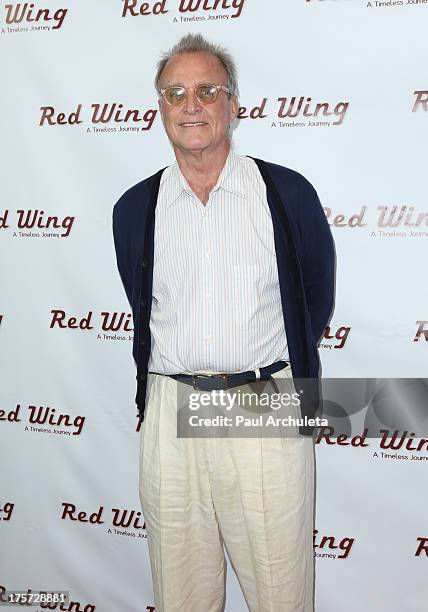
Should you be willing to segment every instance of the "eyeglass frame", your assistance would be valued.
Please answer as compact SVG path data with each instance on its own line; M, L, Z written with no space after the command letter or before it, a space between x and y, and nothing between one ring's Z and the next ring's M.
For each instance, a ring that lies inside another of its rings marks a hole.
M168 87L160 89L159 92L162 96L166 103L170 106L181 106L185 102L187 98L187 94L188 90L193 90L199 103L205 105L213 104L218 98L219 92L223 91L232 97L233 91L229 88L225 86L211 83L201 83L197 85L192 87L186 87L179 85L172 85ZM215 87L217 91L215 99L211 102L204 102L199 99L196 93L196 89L202 86L208 86ZM172 88L182 88L186 91L186 95L181 103L175 105L169 102L168 101L165 95L165 91Z

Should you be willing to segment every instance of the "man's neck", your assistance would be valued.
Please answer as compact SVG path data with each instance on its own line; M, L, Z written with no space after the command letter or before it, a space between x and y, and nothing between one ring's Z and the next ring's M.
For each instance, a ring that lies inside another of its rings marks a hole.
M181 171L189 185L195 192L198 196L203 192L207 192L208 196L201 201L207 200L209 193L215 185L224 166L230 150L230 143L228 140L222 147L212 151L207 150L195 151L191 151L175 150L177 162Z

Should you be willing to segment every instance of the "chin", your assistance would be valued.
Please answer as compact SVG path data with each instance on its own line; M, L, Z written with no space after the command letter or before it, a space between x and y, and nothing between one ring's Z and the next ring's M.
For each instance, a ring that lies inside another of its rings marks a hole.
M187 141L182 142L182 146L184 149L191 150L197 150L204 149L208 147L210 143L203 139L193 138L192 139L188 139Z

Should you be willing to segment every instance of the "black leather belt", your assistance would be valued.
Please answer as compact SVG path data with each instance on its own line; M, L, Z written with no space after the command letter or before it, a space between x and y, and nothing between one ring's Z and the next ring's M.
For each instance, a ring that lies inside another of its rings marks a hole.
M272 374L286 367L290 364L285 361L278 361L270 365L259 369L260 375L258 378L255 371L249 371L229 374L225 373L212 375L206 374L197 374L193 375L185 374L168 375L173 379L186 384L192 385L195 390L209 391L216 390L227 389L246 384L259 380L268 381Z

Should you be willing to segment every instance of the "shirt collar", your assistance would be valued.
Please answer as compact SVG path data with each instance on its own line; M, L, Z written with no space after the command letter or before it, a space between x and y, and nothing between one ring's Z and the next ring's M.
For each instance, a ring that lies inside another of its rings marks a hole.
M217 181L211 193L221 189L245 198L245 194L243 186L238 179L237 174L239 159L237 154L233 151L231 146L225 163L221 171ZM180 169L177 160L171 167L171 173L169 178L170 182L170 191L171 196L170 200L167 204L167 209L178 201L179 197L185 192L192 196L193 193Z

